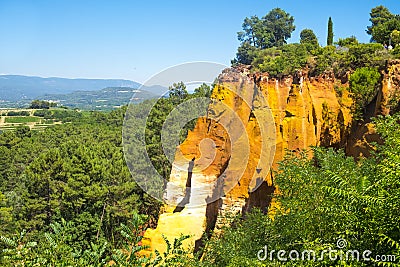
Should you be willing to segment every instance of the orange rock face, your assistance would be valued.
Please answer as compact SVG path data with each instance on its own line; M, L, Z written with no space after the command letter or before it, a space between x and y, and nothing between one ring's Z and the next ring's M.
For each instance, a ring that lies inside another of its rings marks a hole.
M368 157L374 148L373 143L382 143L383 141L375 131L371 122L371 118L380 115L385 116L389 114L393 111L398 111L400 106L400 60L393 60L387 62L385 69L382 73L382 81L376 97L367 107L368 112L367 117L364 122L354 122L349 135L346 139L347 143L344 147L347 155L357 158L361 156Z
M282 79L270 79L267 74L251 74L245 69L227 69L220 76L212 96L213 101L209 106L207 118L199 118L193 131L189 132L186 140L178 147L169 183L174 183L175 187L167 186L167 197L171 203L177 203L185 196L185 185L187 181L187 167L191 159L195 159L193 171L190 198L187 204L177 212L174 206L166 207L165 212L160 216L157 228L148 230L145 234L144 243L149 245L152 250L165 251L165 244L161 237L162 234L171 239L179 237L180 233L191 234L192 238L186 241L185 246L196 249L203 234L221 224L224 213L242 212L256 206L267 209L271 202L271 195L274 191L273 176L270 167L277 169L277 163L283 159L286 151L300 151L311 146L327 146L354 150L348 142L349 138L357 139L360 143L374 139L371 135L373 129L359 132L358 136L350 131L352 126L352 106L353 102L347 89L348 85L341 83L328 75L309 79L306 73L299 72L295 76ZM391 100L398 91L399 81L395 73L400 74L400 62L394 62L389 66L376 101L376 114L387 114ZM176 169L174 165L186 167ZM340 92L334 90L340 86Z

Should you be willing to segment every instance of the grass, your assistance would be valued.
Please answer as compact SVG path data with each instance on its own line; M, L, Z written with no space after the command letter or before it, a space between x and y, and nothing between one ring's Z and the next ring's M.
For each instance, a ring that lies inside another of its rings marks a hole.
M15 117L6 117L5 119L5 123L24 123L35 122L39 122L40 120L41 119L37 117L21 116L17 116Z

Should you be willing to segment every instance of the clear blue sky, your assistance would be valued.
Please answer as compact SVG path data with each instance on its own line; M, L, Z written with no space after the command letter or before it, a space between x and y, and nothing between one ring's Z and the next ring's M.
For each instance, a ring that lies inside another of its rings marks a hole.
M296 30L289 41L296 43L299 39L299 32L306 27L314 30L321 44L325 44L327 23L329 15L333 18L335 39L355 35L361 42L368 42L369 37L364 31L369 24L369 12L372 7L382 4L388 7L392 13L400 14L400 4L398 0L381 1L369 0L338 0L334 1L298 0L183 0L103 1L99 0L85 1L70 0L48 1L38 0L34 1L0 0L0 74L11 74L33 75L46 77L53 76L75 78L123 78L143 82L152 75L169 66L189 61L211 61L229 65L238 45L237 34L245 17L254 15L263 16L272 8L280 7L295 17Z

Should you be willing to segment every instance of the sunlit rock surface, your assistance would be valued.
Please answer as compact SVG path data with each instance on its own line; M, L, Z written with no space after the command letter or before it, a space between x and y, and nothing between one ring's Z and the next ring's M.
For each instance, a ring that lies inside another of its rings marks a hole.
M150 251L164 251L166 247L162 234L172 241L182 233L192 235L185 243L186 247L194 249L200 245L200 240L203 235L225 223L225 214L230 213L245 212L255 205L265 210L274 205L271 195L276 189L273 185L273 175L270 168L277 169L277 163L282 160L287 151L298 152L311 146L319 146L345 148L347 155L357 156L369 156L370 141L380 141L371 124L364 122L353 122L352 109L353 101L348 91L347 79L337 80L330 73L309 79L306 71L301 71L292 76L279 79L271 78L265 73L250 73L246 67L226 69L220 76L212 97L215 101L209 105L207 118L199 118L193 131L189 132L186 140L178 147L165 196L168 203L186 203L184 207L166 206L159 219L157 228L146 230L143 243L150 246ZM371 105L371 116L386 115L398 104L400 91L400 61L393 61L388 63L383 75L382 85L375 99ZM261 134L260 121L256 119L257 112L264 115L263 120L268 120L266 130ZM188 195L187 185L191 160L193 165L190 176L191 186ZM230 115L225 111L223 104L231 110ZM222 196L213 202L209 203L214 196ZM241 174L238 180L233 178L237 173Z

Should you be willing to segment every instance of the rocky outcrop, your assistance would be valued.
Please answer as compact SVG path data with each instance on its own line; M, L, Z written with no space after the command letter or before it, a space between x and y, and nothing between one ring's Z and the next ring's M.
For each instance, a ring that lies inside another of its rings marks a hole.
M271 197L274 190L273 176L270 167L276 169L278 162L282 160L287 150L296 152L305 149L309 151L309 146L321 146L343 148L350 154L366 153L366 151L358 151L356 147L366 146L367 141L376 140L371 124L361 126L359 130L353 131L352 105L353 101L347 89L348 85L328 74L313 78L309 78L306 71L299 72L292 76L279 79L271 78L265 73L250 73L247 68L225 69L218 79L218 83L214 90L206 118L199 118L193 131L189 132L185 141L178 147L167 188L166 197L170 203L178 203L187 198L184 207L178 208L174 205L165 208L165 212L160 215L157 228L146 231L144 241L153 250L165 251L165 244L162 235L170 239L176 238L182 233L193 236L184 245L194 248L200 245L199 241L203 235L223 223L224 213L233 213L246 211L256 206L266 210L271 204ZM382 85L375 100L374 115L387 113L399 102L393 103L399 93L400 62L394 61L388 64L387 71L383 74ZM189 175L191 183L189 195L186 187Z
M381 88L378 93L376 102L375 107L375 111L374 115L386 115L391 112L389 111L398 110L400 102L400 89L399 91L400 85L400 59L396 60L388 61L386 65L385 69L382 74L382 81Z
M383 142L375 131L371 121L372 118L378 116L385 116L395 111L399 111L400 105L400 60L387 61L385 68L382 72L382 80L376 96L367 107L367 111L364 117L364 121L355 121L352 125L349 136L345 139L346 143L345 148L346 154L353 157L358 158L362 156L368 157L374 149L374 144Z

